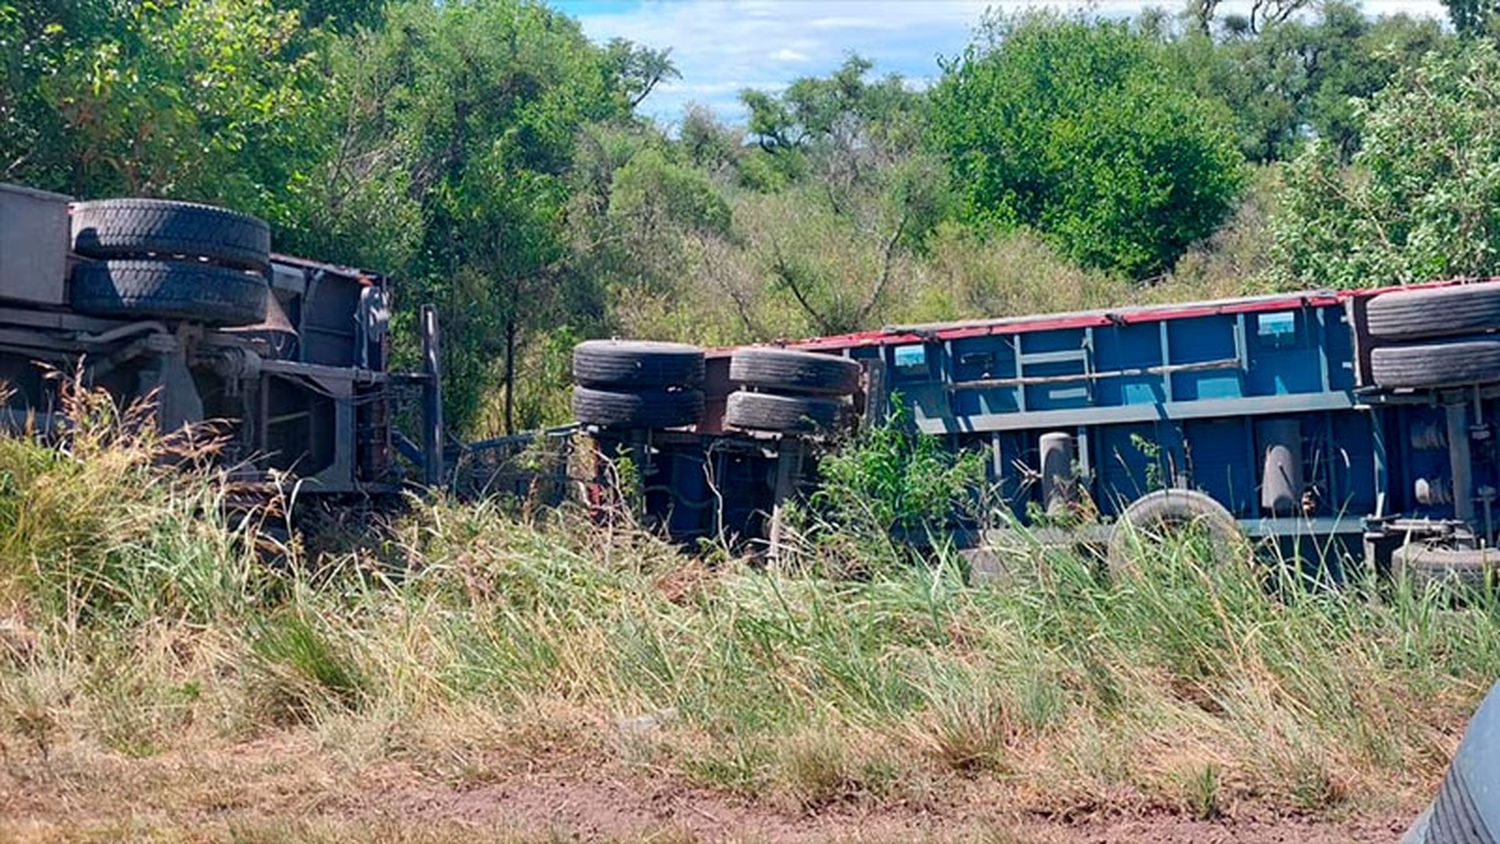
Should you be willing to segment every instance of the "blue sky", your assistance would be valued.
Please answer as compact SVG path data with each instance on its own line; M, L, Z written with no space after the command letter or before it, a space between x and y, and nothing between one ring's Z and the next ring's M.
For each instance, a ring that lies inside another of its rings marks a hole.
M921 86L938 75L937 56L951 56L964 49L987 6L1010 10L1038 5L1077 8L1079 3L1038 0L548 0L549 4L578 19L590 38L602 42L617 36L654 47L669 47L683 78L657 90L640 109L670 123L689 101L711 106L722 119L734 121L743 117L736 95L745 87L778 90L797 77L827 74L852 51L874 60L878 72L896 71ZM1369 14L1407 13L1443 17L1440 0L1365 0L1363 7ZM1133 0L1096 0L1088 6L1102 16L1132 15L1148 5L1176 9L1180 3ZM1238 12L1250 0L1225 0L1219 9Z

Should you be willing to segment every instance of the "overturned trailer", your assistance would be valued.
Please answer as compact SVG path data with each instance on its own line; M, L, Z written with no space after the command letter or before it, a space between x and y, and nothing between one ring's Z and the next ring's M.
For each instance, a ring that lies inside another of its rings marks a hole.
M442 478L440 391L435 317L424 310L422 324L426 364L419 373L398 373L389 370L389 291L380 275L271 252L268 226L253 217L210 206L150 199L73 202L69 197L0 184L0 378L8 387L2 422L44 430L61 426L57 372L81 375L86 385L106 390L120 402L150 398L163 431L212 420L226 439L219 456L246 489L294 483L305 496L379 496L397 492L403 484ZM409 437L398 428L402 418L421 430Z
M1196 520L1221 536L1242 535L1272 543L1342 579L1350 561L1420 577L1481 579L1499 562L1495 503L1500 480L1493 423L1500 405L1500 281L1457 282L1351 291L1317 291L1153 307L913 326L789 343L784 351L762 347L708 352L701 381L674 391L702 390L701 411L690 425L664 432L579 406L579 418L611 443L647 457L647 477L671 493L648 503L668 530L690 536L728 532L765 536L767 514L808 480L810 431L825 436L851 420L880 416L898 400L915 429L941 438L951 449L981 449L1009 513L1002 526L958 525L957 536L977 551L1023 539L1015 526L1070 525L1060 541L1110 547L1127 534ZM747 381L742 361L791 353L833 356L858 366L859 382L839 403L842 416L764 366ZM793 396L791 416L742 415L747 398L770 391ZM743 481L697 468L747 454ZM975 553L976 564L994 563L993 556Z

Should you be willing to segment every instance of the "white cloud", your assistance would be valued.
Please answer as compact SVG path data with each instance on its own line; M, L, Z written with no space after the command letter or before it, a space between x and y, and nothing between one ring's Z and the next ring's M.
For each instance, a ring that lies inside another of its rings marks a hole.
M647 0L639 3L587 4L576 13L587 35L601 42L617 36L657 48L669 47L683 79L660 87L643 105L643 109L669 121L680 116L684 104L694 101L710 106L729 121L744 117L737 93L747 87L778 90L797 77L830 73L852 52L874 60L878 72L899 72L919 88L938 76L937 57L956 55L966 46L987 8L1006 13L1041 6L1112 16L1132 15L1149 6L1172 8L1181 4L1147 0L992 0L853 0ZM1442 18L1441 0L1365 0L1364 9L1371 14L1407 13ZM1251 0L1225 0L1220 14L1247 10ZM568 0L556 0L568 12Z

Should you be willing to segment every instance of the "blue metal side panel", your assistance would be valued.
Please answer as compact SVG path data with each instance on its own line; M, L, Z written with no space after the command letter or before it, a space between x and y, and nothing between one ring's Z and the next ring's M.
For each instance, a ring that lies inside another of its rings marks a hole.
M1095 368L1102 371L1158 367L1162 365L1159 326L1154 323L1119 325L1095 329ZM1162 375L1144 374L1124 377L1100 379L1095 391L1096 403L1103 406L1133 404L1155 404L1166 401Z
M1212 316L1173 320L1166 323L1171 365L1209 362L1234 358L1237 354L1235 335L1236 318L1229 315ZM1219 398L1237 398L1242 396L1240 373L1235 369L1217 369L1202 371L1179 372L1170 375L1173 399L1178 401Z
M954 382L958 384L984 380L1014 378L1016 373L1016 361L1011 339L1003 336L989 335L978 337L957 339L952 342L952 370ZM1018 386L979 389L965 389L954 392L951 399L953 414L962 417L989 414L1014 412L1019 410Z
M1373 513L1375 505L1375 468L1371 415L1364 412L1325 414L1319 421L1328 434L1319 438L1311 456L1313 461L1327 464L1327 471L1310 472L1309 476L1326 474L1328 478L1326 508L1334 515L1342 515L1348 518L1358 518Z
M1440 481L1444 486L1451 483L1451 468L1447 446L1445 411L1440 407L1414 407L1398 409L1400 424L1396 436L1389 439L1386 446L1401 456L1401 473L1395 485L1399 497L1405 500L1406 510L1416 515L1434 518L1451 518L1455 508L1450 504L1424 505L1417 501L1413 491L1418 478Z
M1016 335L1021 341L1021 350L1023 354L1033 354L1053 352L1075 351L1084 347L1084 330L1080 328L1059 328L1049 330L1037 331Z
M1147 452L1156 437L1155 424L1101 426L1091 432L1091 440L1097 444L1094 459L1097 477L1096 502L1105 515L1117 514L1132 501L1151 490L1148 481L1148 468L1157 463ZM1141 447L1141 443L1148 444L1147 448ZM1158 465L1157 474L1162 471Z
M1052 378L1071 375L1084 376L1087 371L1087 353L1084 329L1061 329L1020 335L1020 375L1029 378ZM1090 386L1086 380L1081 379L1076 382L1064 382L1026 385L1024 399L1027 411L1035 411L1082 408L1091 406Z
M1035 466L1037 462L1035 437L1025 432L1005 432L997 435L1000 449L998 462L1001 473L999 491L1002 498L1014 514L1024 517L1027 503L1035 497L1034 485L1026 480L1027 474L1017 470L1017 465Z
M1026 386L1025 400L1028 411L1039 411L1084 408L1092 406L1089 383L1081 378L1076 381L1030 385ZM1084 374L1084 364L1082 360L1072 361L1054 361L1026 364L1024 371L1027 377L1052 377Z
M925 419L942 419L950 416L950 405L948 393L941 385L895 384L889 388L893 394L899 394L907 405L911 408L918 423ZM972 415L958 415L953 421L957 423L957 431L972 431Z
M1324 344L1328 361L1330 386L1335 389L1353 389L1355 385L1353 338L1348 322L1346 310L1342 307L1324 307L1317 309L1323 321L1324 327Z
M1243 419L1205 419L1187 421L1184 425L1191 462L1191 479L1193 484L1223 504L1238 517L1247 517L1257 514L1258 471L1247 461L1254 452L1246 449L1246 425Z
M917 420L948 417L953 413L947 388L940 378L946 367L944 346L937 343L912 344L920 348L925 356L925 365L915 369L906 369L895 364L898 350L908 347L892 346L883 347L887 378L886 389L893 394L899 394L907 405L911 407ZM957 419L959 430L972 430L967 424L970 418L966 415L959 415Z
M1251 314L1247 320L1247 350L1249 358L1249 370L1246 377L1247 391L1250 395L1269 396L1314 392L1323 389L1321 359L1324 349L1321 343L1322 327L1319 321L1311 318L1308 309L1287 312ZM1290 316L1295 330L1291 334L1273 329L1272 320L1283 319Z

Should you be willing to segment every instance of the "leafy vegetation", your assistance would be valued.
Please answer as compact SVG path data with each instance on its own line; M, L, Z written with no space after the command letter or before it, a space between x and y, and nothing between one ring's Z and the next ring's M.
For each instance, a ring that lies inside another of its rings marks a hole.
M62 807L99 793L111 795L71 822L137 818L137 838L192 824L191 837L224 837L223 826L359 805L369 782L461 791L556 770L605 772L619 782L666 781L778 809L913 806L928 820L989 806L1054 815L1151 807L1202 815L1246 804L1321 814L1409 800L1436 782L1461 721L1500 669L1500 605L1484 595L1455 610L1443 593L1323 591L1294 576L1272 591L1251 560L1201 560L1190 545L1165 545L1142 556L1136 578L1101 582L1090 559L1037 546L1008 556L1006 587L968 585L961 561L938 544L927 564L867 568L859 578L825 577L837 564L761 568L727 557L711 568L644 534L599 529L568 510L528 523L493 505L422 504L355 550L312 556L296 544L277 552L291 565L267 566L257 559L256 520L234 527L203 517L223 488L215 476L161 466L162 446L127 436L104 410L65 447L0 436L0 507L5 543L0 558L0 740L7 749L0 784ZM925 520L949 506L952 467L930 458L919 439L858 443L845 456L860 491L874 484L885 518ZM28 809L17 808L0 830L25 834ZM279 785L296 780L299 799L278 804ZM260 748L270 748L270 767L244 768ZM146 806L172 806L170 815L135 814Z
M834 561L840 568L823 573L835 577L891 565L908 565L923 558L919 548L944 540L958 517L982 515L981 491L986 481L984 455L978 452L952 453L935 437L918 434L910 423L909 412L897 401L891 417L883 424L866 427L840 449L819 461L820 485L796 520L817 568Z
M1290 283L1347 287L1405 283L1457 276L1482 276L1494 273L1500 250L1500 139L1494 124L1500 113L1500 57L1491 43L1479 43L1454 56L1434 54L1401 73L1393 84L1359 106L1354 116L1364 140L1347 167L1340 167L1337 152L1324 143L1313 143L1290 165L1282 198L1283 213L1272 221L1277 273Z
M591 43L568 17L527 0L159 0L155 2L0 0L0 177L84 196L145 193L228 204L268 217L279 249L378 269L397 279L398 350L410 355L412 313L425 300L441 307L450 420L478 435L563 419L568 348L580 338L615 334L730 343L914 322L1221 295L1307 284L1369 284L1496 271L1485 229L1497 203L1482 176L1492 165L1485 4L1450 4L1456 32L1406 16L1372 18L1350 3L1267 0L1233 15L1204 0L1179 19L1147 12L1131 22L1040 12L986 19L968 50L942 60L925 90L854 55L826 75L796 79L782 91L743 91L744 126L692 105L670 129L638 113L656 87L677 79L668 44ZM1441 245L1444 225L1473 235Z
M1241 182L1241 161L1228 112L1221 103L1197 95L1166 59L1161 43L1127 24L1029 15L991 20L982 41L949 67L933 95L932 142L948 156L954 183L965 185L961 217L976 226L1033 227L1080 264L1142 278L1166 270L1191 244L1211 234L1228 213Z

